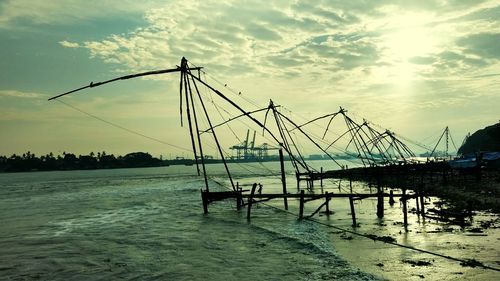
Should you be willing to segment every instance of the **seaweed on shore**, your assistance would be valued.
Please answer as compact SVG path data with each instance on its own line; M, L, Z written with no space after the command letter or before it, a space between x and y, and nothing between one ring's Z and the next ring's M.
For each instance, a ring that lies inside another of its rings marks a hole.
M390 236L379 236L372 234L366 234L366 236L372 239L372 240L385 242L388 243L395 243L396 241L396 239Z
M405 259L401 262L409 264L413 266L429 266L433 264L429 261L419 260L416 261L412 260Z
M484 267L483 263L480 262L474 259L467 259L459 264L465 267L473 267L473 268L478 266L483 267Z

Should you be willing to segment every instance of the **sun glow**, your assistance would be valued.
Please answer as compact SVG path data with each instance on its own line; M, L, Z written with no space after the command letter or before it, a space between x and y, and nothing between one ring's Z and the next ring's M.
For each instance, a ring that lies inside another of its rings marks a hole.
M413 59L421 59L437 51L438 43L438 36L433 33L432 26L428 24L429 20L421 15L407 15L396 17L389 21L392 28L387 30L381 37L384 50L385 61L390 65L388 76L393 79L395 83L408 83L416 78L418 70L422 65L416 64L411 61Z
M436 43L434 38L428 29L418 27L420 28L407 28L388 34L385 38L385 44L389 54L394 58L400 60L407 60L413 57L422 56L428 54L434 50Z

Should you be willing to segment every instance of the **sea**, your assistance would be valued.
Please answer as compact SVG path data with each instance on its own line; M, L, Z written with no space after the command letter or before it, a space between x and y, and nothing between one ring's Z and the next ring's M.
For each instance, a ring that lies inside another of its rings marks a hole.
M298 218L298 201L289 199L289 211L284 210L282 199L255 204L252 208L251 219L247 220L245 208L237 211L235 200L229 200L210 203L208 215L203 213L201 191L205 186L204 178L197 175L196 166L178 166L125 169L15 173L0 174L0 280L381 280L420 280L426 278L430 280L500 280L497 272L478 268L464 267L456 262L353 235L351 231L393 237L399 243L452 256L475 258L497 267L500 261L498 246L500 231L481 233L477 236L469 236L466 230L442 225L428 221L423 224L416 215L409 215L410 228L408 232L402 231L401 206L387 207L386 216L382 221L375 216L376 202L368 199L356 202L357 217L360 227L353 230L348 200L332 200L330 208L335 213L329 216L320 212L311 220ZM264 193L282 193L279 162L233 164L229 165L233 182L244 189L250 189L253 183L262 183ZM208 182L211 191L225 191L231 189L231 182L222 163L207 165ZM324 189L340 193L350 187L347 181L324 182ZM287 188L290 193L298 192L292 167L287 165ZM305 213L310 215L321 202L308 202ZM354 182L354 189L365 193L370 191L366 185ZM331 169L325 161L311 161L326 170ZM313 192L324 192L317 181Z
M172 166L152 168L18 173L0 174L0 280L377 280L375 276L364 272L347 262L336 252L323 228L315 223L297 220L297 217L270 206L260 205L253 208L254 217L248 222L245 211L236 211L234 202L221 202L210 204L208 215L203 214L200 190L205 187L203 177L197 176L196 166ZM272 163L265 166L261 164L241 164L231 171L235 181L243 186L257 180L265 185L279 177L279 164ZM230 183L222 164L207 165L210 174L209 183L211 190L226 190Z

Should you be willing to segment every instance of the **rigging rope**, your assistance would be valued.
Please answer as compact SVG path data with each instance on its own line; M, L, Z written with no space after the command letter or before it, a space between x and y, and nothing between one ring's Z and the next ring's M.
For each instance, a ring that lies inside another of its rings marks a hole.
M77 111L97 120L105 123L114 127L128 132L145 138L154 141L158 142L162 144L166 145L182 150L190 152L192 152L192 150L160 140L146 135L142 133L127 128L112 122L106 120L102 118L87 112L75 106L68 103L64 102L60 99L56 99L54 100L64 105Z

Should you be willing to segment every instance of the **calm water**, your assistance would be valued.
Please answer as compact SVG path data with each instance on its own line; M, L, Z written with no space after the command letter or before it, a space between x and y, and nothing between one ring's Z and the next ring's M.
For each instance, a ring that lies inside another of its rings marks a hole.
M298 221L295 217L262 205L255 208L253 220L248 224L244 212L235 211L233 201L210 205L210 215L202 215L200 192L204 180L194 176L195 166L174 166L158 168L0 174L0 280L253 280L374 280L373 276L357 269L340 257L333 247L327 229L307 221ZM274 164L263 167L255 164L235 168L236 181L251 177L265 183L277 180L263 176L279 172ZM221 165L210 165L212 174L218 175L217 181L226 182ZM213 190L218 186L211 180Z

